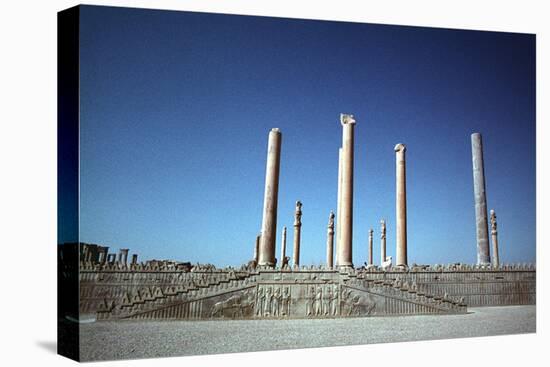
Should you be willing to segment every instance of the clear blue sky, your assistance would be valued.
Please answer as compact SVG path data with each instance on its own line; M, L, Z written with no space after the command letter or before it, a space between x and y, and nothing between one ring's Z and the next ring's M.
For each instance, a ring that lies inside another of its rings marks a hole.
M374 261L379 262L379 220L387 219L388 255L395 256L395 143L407 145L408 245L409 263L476 262L476 248L470 134L477 131L483 134L488 207L497 210L501 262L535 262L535 35L222 15L84 6L81 13L81 122L80 240L138 252L141 259L164 258L223 265L239 265L251 259L261 223L268 131L277 126L283 133L276 255L279 259L282 226L288 226L288 253L292 251L294 201L303 201L302 264L319 264L325 261L326 226L330 209L336 212L338 149L341 143L340 112L351 113L356 116L353 260L357 267L367 260L368 228L375 228Z

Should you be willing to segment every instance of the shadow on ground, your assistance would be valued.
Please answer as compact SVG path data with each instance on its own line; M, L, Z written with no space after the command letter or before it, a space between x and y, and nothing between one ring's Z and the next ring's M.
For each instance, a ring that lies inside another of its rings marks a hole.
M57 342L55 341L36 341L36 345L51 353L57 354Z

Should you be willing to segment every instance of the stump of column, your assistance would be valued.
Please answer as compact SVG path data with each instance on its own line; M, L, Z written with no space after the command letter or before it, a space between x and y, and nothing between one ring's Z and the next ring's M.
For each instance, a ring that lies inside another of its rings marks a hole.
M337 266L341 268L353 267L352 258L353 210L353 179L354 157L354 134L355 118L351 115L341 114L341 123L343 127L342 154L342 180L340 205L340 218L337 220L342 223L339 227L341 234L339 235L340 243L338 243Z
M279 129L273 128L269 134L265 185L262 228L258 259L258 265L271 267L275 267L275 251L276 237L277 215L279 176L280 168L280 158L282 135Z
M301 232L301 228L302 204L299 200L296 203L295 213L294 232L294 251L293 255L294 267L299 267L300 261L300 250Z
M490 264L487 212L486 193L484 171L484 166L482 140L481 134L477 133L471 134L473 174L475 204L476 226L477 254L477 265L485 265Z
M491 233L492 237L492 263L493 267L498 268L499 266L499 253L498 246L497 227L496 214L494 210L490 210Z
M331 210L327 227L327 267L329 268L333 268L333 258L334 230L334 219L335 215Z
M396 156L396 266L408 266L407 255L407 224L406 201L406 162L405 157L406 147L402 144L397 144L394 149Z

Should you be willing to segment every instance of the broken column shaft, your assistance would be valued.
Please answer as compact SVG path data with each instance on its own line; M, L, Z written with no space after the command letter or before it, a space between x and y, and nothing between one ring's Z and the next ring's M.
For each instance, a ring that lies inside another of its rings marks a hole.
M381 258L380 265L383 266L386 260L386 227L385 220L381 220Z
M396 266L402 265L406 266L408 265L407 256L407 222L406 199L406 164L405 157L406 147L402 144L397 144L394 149L396 153Z
M477 265L483 265L490 264L487 212L486 193L484 171L483 149L482 142L482 138L480 133L471 134L473 172L474 192L475 204L476 226L477 254Z
M284 226L282 231L281 250L281 260L280 258L281 267L283 266L284 260L286 256L286 250L287 232L287 228L288 227Z
M302 204L299 200L296 203L295 213L294 232L294 252L293 256L294 266L298 267L300 263L300 250L301 232L301 228L302 222L301 224L302 209L301 211Z
M280 158L282 135L279 129L275 128L269 132L268 149L266 171L264 199L263 215L261 236L258 260L258 265L271 267L275 266L275 251L276 237L277 215L278 193L280 165Z
M334 264L333 263L333 258L334 230L334 214L331 210L327 227L327 266L328 268L332 268Z
M499 250L498 246L497 227L496 214L494 210L490 210L491 233L492 237L492 265L497 268L499 267Z
M368 247L369 245L368 252L368 265L373 265L373 229L370 229L369 232L369 240Z

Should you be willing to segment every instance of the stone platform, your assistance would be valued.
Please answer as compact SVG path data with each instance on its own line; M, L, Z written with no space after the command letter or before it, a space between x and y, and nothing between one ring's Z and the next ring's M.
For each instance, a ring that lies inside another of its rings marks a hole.
M505 266L494 268L462 265L415 267L406 270L398 268L384 270L380 268L336 270L319 267L304 267L297 269L222 269L194 267L192 271L156 267L114 266L99 268L82 266L80 272L80 301L81 317L96 315L98 320L135 319L161 319L184 320L207 319L292 318L320 318L428 314L450 314L467 312L467 306L486 306L535 304L536 274L534 268L525 265Z

